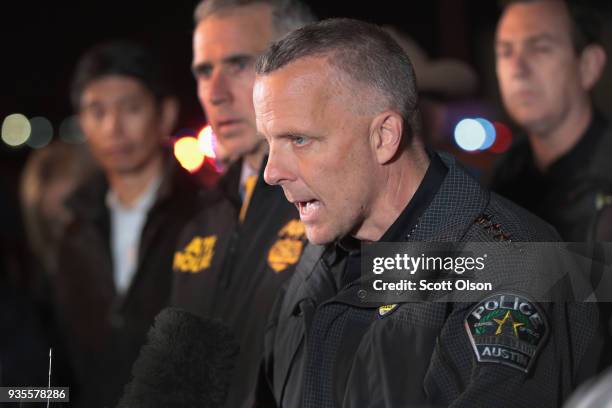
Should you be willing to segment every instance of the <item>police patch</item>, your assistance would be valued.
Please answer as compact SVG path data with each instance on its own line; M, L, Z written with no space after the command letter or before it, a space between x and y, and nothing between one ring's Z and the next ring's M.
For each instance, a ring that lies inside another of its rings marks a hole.
M465 326L478 362L497 363L512 367L528 373L549 332L548 323L545 316L537 305L523 296L509 293L499 293L486 298L475 306L466 317Z
M215 235L203 237L195 236L185 248L181 251L176 251L173 260L173 270L179 272L198 273L210 267L214 252L215 245L217 240Z
M304 246L305 238L305 226L298 220L291 220L277 233L279 239L273 244L268 253L268 264L272 270L278 273L284 271L288 267L297 263L301 255Z

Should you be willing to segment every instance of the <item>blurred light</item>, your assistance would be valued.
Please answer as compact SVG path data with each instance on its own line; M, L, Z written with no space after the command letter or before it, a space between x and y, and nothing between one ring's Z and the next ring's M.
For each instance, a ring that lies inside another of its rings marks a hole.
M475 120L481 124L485 131L485 140L479 148L481 150L486 150L490 148L494 143L496 139L496 131L492 123L488 120L484 118L476 118Z
M494 126L496 131L496 139L494 143L489 150L494 153L500 154L505 152L509 149L512 144L513 138L511 130L504 124L499 122L494 122Z
M187 136L188 137L183 137L177 140L174 145L174 154L181 166L191 173L196 172L202 165L205 158L204 154L200 151L198 139Z
M78 117L74 115L67 118L60 124L59 131L59 137L65 142L73 144L80 144L85 142L85 136L82 131L78 122Z
M1 138L7 145L15 147L19 146L25 143L30 136L32 128L30 123L26 116L16 113L7 116L2 123Z
M215 158L216 156L214 148L216 140L216 138L210 125L208 125L201 130L198 136L199 150L206 156L211 158Z
M30 119L31 129L32 127L31 134L26 143L29 146L36 149L41 148L47 145L51 142L53 135L53 128L51 122L47 119L43 117L35 117Z
M454 133L455 141L459 147L466 151L477 151L485 143L486 137L486 131L482 124L478 120L472 119L463 119L456 125Z

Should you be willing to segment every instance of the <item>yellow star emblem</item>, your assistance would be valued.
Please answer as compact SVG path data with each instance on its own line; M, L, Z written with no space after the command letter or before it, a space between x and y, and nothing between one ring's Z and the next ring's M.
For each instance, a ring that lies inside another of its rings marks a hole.
M512 317L511 312L508 310L503 319L492 319L499 325L495 333L495 335L499 335L502 333L502 329L507 320L510 319L512 320L512 326L515 336L519 337L518 336L518 333L517 328L524 325L524 323L516 323Z

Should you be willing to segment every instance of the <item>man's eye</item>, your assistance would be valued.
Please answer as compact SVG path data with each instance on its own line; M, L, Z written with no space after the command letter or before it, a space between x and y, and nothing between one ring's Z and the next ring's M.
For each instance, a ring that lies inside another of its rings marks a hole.
M307 140L305 137L301 136L292 136L291 139L293 144L297 146L301 146L305 144L306 144Z
M209 79L212 73L212 67L206 66L201 66L196 69L194 73L196 78L201 79Z
M534 49L537 53L546 54L550 52L551 52L551 47L547 45L539 45L535 47L534 48Z
M249 64L249 60L244 59L240 59L231 62L228 67L228 72L231 74L237 74L245 70Z
M124 107L124 111L128 113L136 113L140 112L141 108L141 105L139 104L129 104Z
M497 58L506 58L511 56L512 52L512 50L508 47L498 47L496 50L496 54Z

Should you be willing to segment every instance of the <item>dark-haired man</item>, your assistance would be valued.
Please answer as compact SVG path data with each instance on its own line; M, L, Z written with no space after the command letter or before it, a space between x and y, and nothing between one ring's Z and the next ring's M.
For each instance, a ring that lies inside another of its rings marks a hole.
M150 51L136 44L118 42L100 45L87 52L79 61L72 84L72 101L90 149L103 172L89 180L70 197L68 204L74 217L62 239L55 282L59 317L78 385L72 390L71 397L77 406L92 407L114 406L130 376L130 370L155 315L167 304L170 293L172 260L178 234L188 219L202 206L198 184L183 170L163 147L163 141L173 130L177 114L177 102L170 92L159 62Z
M599 223L599 212L607 203L612 187L612 135L608 131L608 121L593 105L589 93L600 78L606 59L606 54L600 43L600 25L593 11L582 4L558 0L507 1L497 28L495 44L497 76L503 103L509 115L528 136L516 144L504 159L492 180L492 189L522 206L551 223L566 241L584 241L607 240L605 226Z
M271 394L278 407L397 407L420 406L483 407L558 407L578 381L578 371L585 366L586 352L597 353L597 309L584 304L540 303L533 298L529 282L539 278L509 264L501 266L500 277L513 276L514 285L502 286L476 303L402 302L391 305L368 300L362 286L360 245L372 242L444 242L551 241L558 237L547 224L506 200L481 188L453 158L426 151L421 140L416 85L411 63L399 46L381 28L355 20L341 19L307 25L273 44L257 63L254 99L258 130L268 139L270 150L264 178L268 183L282 186L288 200L298 208L309 241L320 246L308 246L291 281L277 303L266 335L265 376L259 396L261 403ZM477 311L485 308L508 317L493 327ZM504 310L499 299L519 299L511 290L519 290L521 308ZM536 322L521 330L515 324L538 310ZM492 347L485 342L498 335ZM504 326L513 324L515 329L501 330Z

